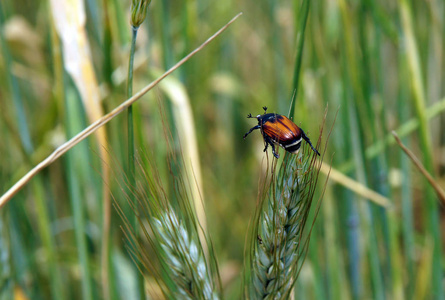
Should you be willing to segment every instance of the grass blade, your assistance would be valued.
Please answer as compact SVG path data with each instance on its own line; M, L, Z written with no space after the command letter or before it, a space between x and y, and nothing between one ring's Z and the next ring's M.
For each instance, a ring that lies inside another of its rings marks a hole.
M294 67L293 81L292 88L292 100L294 97L294 101L292 101L289 116L290 118L294 117L295 113L296 98L298 94L298 88L301 69L305 37L306 26L309 13L310 0L302 0L301 8L300 9L298 18L299 22L296 32L297 41L296 56Z

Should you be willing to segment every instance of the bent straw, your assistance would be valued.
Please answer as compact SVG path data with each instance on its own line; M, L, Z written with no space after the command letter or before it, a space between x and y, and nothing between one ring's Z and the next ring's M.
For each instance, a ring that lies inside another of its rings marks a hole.
M56 160L65 153L111 120L125 110L131 105L138 100L162 80L178 68L206 46L230 26L242 13L239 13L198 47L187 55L158 78L142 89L132 97L128 99L109 113L100 118L75 136L60 146L45 159L27 173L18 181L5 193L0 198L0 209L4 205L25 185L37 174Z
M327 175L328 173L330 179L342 185L348 189L361 196L385 208L389 208L393 205L389 199L369 188L357 181L345 175L341 172L329 165L324 162L321 167L321 172Z
M429 182L436 192L438 197L441 201L445 203L445 192L426 169L420 161L414 154L411 150L410 150L404 145L395 131L392 131L392 134L400 147L406 154L412 162L424 176Z

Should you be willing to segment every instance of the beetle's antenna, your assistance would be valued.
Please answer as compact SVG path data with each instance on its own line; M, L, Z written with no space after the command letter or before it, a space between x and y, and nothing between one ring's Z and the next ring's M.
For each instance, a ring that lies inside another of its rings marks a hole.
M268 112L267 111L267 107L265 106L262 108L264 109L264 113Z
M247 118L256 118L252 116L250 112L247 116Z

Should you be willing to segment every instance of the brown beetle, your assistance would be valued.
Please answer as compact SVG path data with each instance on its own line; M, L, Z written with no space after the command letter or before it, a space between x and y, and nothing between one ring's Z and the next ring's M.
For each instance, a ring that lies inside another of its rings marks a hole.
M297 153L301 145L302 138L306 141L317 155L321 155L313 146L309 138L305 134L303 130L285 116L273 113L266 113L268 107L263 107L265 114L254 117L250 114L246 117L251 118L255 118L258 120L258 124L250 129L243 137L245 139L253 130L260 129L266 144L264 151L266 151L269 144L271 145L273 154L277 159L279 156L275 150L275 144L280 146L287 151L291 153Z

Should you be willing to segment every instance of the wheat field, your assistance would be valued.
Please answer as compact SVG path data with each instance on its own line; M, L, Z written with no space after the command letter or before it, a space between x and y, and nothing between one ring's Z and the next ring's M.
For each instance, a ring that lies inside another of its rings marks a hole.
M0 197L0 299L419 299L444 299L445 165L445 1L376 0L214 1L4 0L0 2ZM289 116L309 137L322 155L317 157L305 142L296 156L279 149L280 159L275 159L257 130L243 140L243 135L258 122L245 116L262 114L264 105L273 113ZM394 133L418 160L423 173L397 142ZM234 20L211 40L207 40L230 21ZM117 110L128 98L133 100ZM180 61L195 49L193 56Z

